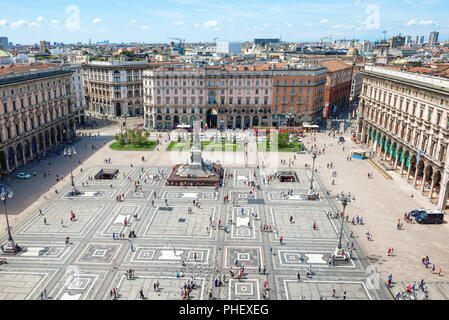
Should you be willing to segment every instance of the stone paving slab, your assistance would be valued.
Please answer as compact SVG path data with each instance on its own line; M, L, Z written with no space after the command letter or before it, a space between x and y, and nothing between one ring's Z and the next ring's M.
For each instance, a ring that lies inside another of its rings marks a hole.
M186 282L190 280L188 277L178 278L171 276L158 275L146 273L137 274L135 279L127 280L123 273L118 272L115 278L118 279L118 300L133 300L140 299L139 291L143 288L145 298L149 300L179 300L181 296L180 293L182 288ZM200 300L204 299L207 293L205 290L205 278L196 278L197 289L191 291L189 300ZM159 291L155 291L153 285L157 281L159 281Z

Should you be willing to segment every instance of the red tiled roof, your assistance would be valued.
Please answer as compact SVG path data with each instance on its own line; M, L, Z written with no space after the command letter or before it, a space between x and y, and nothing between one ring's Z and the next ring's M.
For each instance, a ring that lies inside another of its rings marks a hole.
M336 60L329 60L331 61L326 61L322 63L328 70L329 72L333 72L346 69L352 68L352 65Z
M36 64L32 65L28 64L13 64L2 67L0 67L0 73L21 73L28 72L34 69L38 70L52 68L50 67L56 68L60 67L59 65L55 64L41 63L43 64Z

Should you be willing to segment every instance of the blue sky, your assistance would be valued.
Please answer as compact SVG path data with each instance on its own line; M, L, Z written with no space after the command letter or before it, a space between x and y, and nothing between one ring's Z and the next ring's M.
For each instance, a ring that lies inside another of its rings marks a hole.
M330 36L334 39L361 39L376 40L383 37L382 31L387 30L387 37L400 33L413 36L424 35L427 39L430 32L436 30L440 32L440 41L447 41L449 33L449 0L318 0L312 1L294 0L166 0L162 1L146 0L20 0L0 0L0 36L7 36L10 42L26 44L37 43L41 40L69 43L108 40L112 42L168 42L167 37L182 37L188 42L203 41L212 41L215 36L222 40L243 41L263 37L280 37L286 41L311 41Z

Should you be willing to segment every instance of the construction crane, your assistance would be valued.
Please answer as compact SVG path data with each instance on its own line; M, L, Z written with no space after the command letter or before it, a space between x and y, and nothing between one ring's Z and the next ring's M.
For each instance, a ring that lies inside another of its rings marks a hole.
M180 41L179 42L178 47L178 53L181 55L185 54L184 53L184 43L185 39L179 38L167 37L167 39L176 40Z

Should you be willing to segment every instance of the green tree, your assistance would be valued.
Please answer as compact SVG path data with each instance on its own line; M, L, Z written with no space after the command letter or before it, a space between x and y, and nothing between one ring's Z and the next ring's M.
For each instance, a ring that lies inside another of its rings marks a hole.
M280 133L278 136L279 147L285 147L289 146L289 133L285 132L284 133Z
M122 133L118 133L114 138L121 146L125 145L125 135Z

